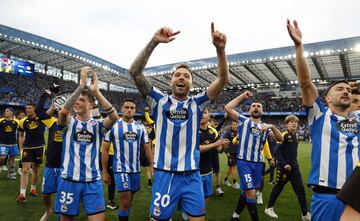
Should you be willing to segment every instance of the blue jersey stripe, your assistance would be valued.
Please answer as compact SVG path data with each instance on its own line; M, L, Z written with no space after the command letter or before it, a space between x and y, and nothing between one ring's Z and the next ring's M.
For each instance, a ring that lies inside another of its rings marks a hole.
M69 152L70 158L68 170L68 177L73 177L74 175L74 158L75 154L74 147L74 134L76 133L76 129L78 122L79 121L75 120L72 130L70 139L70 143ZM62 144L65 145L67 144Z
M181 101L177 100L173 97L161 92L158 89L154 88L149 94L151 106L153 110L156 130L155 154L154 161L154 167L158 169L179 172L199 169L200 152L198 143L199 143L198 129L199 127L202 111L208 99L207 93L200 93L197 95Z
M134 168L132 167L132 163L134 160L135 155L134 157L133 152L134 147L133 145L136 141L132 142L128 142L129 150L129 160L128 158L130 172L134 172ZM127 127L128 127L128 131L133 131L132 125L130 124L128 124Z
M338 166L338 157L339 147L338 149L339 143L338 144L339 138L339 134L337 130L331 130L331 136L332 138L330 144L330 152L329 154L328 152L330 161L329 164L329 174L327 180L328 178L328 185L331 186L336 187L337 180ZM331 125L332 129L334 126L336 129L336 122L332 120Z

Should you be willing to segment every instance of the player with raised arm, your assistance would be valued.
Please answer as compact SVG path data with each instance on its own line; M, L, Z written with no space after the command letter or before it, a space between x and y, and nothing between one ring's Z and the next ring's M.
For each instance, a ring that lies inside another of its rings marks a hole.
M151 40L141 52L132 64L129 71L135 82L140 92L143 96L148 96L153 110L156 129L155 155L154 158L154 182L152 190L152 196L150 212L152 217L157 220L170 220L178 204L180 211L185 212L189 217L189 221L200 220L204 220L205 209L204 196L199 169L200 152L199 143L199 129L202 111L208 100L214 101L223 89L228 80L228 66L225 52L226 36L215 30L213 22L211 28L212 41L216 49L218 62L217 69L217 79L208 87L207 91L202 92L195 96L190 97L189 92L192 85L193 76L190 68L186 65L180 65L173 71L170 84L171 84L172 92L170 96L153 87L150 82L143 73L143 71L152 52L159 43L167 43L174 40L179 31L175 32L168 28L161 28L154 35Z
M99 165L99 158L102 133L111 128L113 124L117 119L118 115L115 109L100 92L96 72L89 67L83 67L80 72L80 83L78 87L67 100L59 112L58 125L63 128L62 165L62 171L60 180L58 186L57 195L55 203L55 212L61 214L61 221L70 221L79 214L79 207L81 201L85 212L88 216L89 221L101 221L105 220L105 206L103 190ZM95 100L94 95L108 116L102 121L92 118L91 111L95 104ZM91 92L86 88L88 73L92 73L92 84L90 87ZM69 116L74 111L75 117Z
M334 82L328 87L325 93L325 100L328 107L322 101L315 86L312 82L308 65L304 56L304 48L302 42L302 34L295 20L292 25L288 19L287 24L288 32L295 45L296 57L296 65L297 75L301 90L303 103L306 108L312 144L311 163L311 168L308 180L308 184L313 190L313 194L311 202L312 221L333 220L339 220L344 208L344 204L336 198L336 195L352 172L358 162L360 155L358 148L359 144L359 122L357 117L349 116L349 110L351 95L351 89L347 81L343 80Z
M247 206L248 210L253 221L259 221L256 205L256 189L260 189L261 185L263 170L263 158L261 152L266 141L268 134L278 141L282 141L282 137L280 131L270 124L266 124L260 120L263 112L262 104L256 100L252 102L250 109L250 119L237 112L235 109L242 101L249 99L253 96L250 91L246 91L232 100L225 106L225 110L231 120L238 122L238 135L239 141L237 155L237 166L240 179L240 187L243 191L240 195L236 209L232 216L231 220L235 221L238 220L241 212Z

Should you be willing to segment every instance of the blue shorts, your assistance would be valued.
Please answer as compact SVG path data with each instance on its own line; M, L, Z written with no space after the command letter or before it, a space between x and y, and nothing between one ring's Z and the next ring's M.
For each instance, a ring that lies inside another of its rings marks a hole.
M259 189L261 186L262 175L263 167L263 163L261 162L251 162L243 160L237 159L237 166L238 172L240 179L240 188L243 190Z
M116 190L119 192L125 192L127 191L136 192L140 190L140 173L114 173L114 178L116 186Z
M202 182L203 186L204 194L205 198L209 198L212 194L212 173L211 173L207 175L201 175Z
M19 149L17 144L13 145L0 145L0 156L5 156L9 155L10 157L14 157L19 155Z
M345 206L345 204L336 197L336 194L323 194L315 193L314 191L311 201L311 207L312 215L311 220L314 221L324 221L322 220L331 221L336 221L340 220L340 218L344 210Z
M105 210L105 204L103 190L102 181L100 180L93 182L86 183L82 182L74 182L66 180L60 178L58 186L57 196L55 202L55 213L62 214L68 216L75 216L79 215L80 204L80 200L83 206L85 212L88 216L104 212Z
M195 217L201 217L205 215L205 202L202 182L199 171L194 172L178 173L169 172L158 170L154 170L154 183L152 189L152 198L150 208L151 217L157 220L168 220L172 217L177 205L180 211L184 212L190 216Z
M61 176L61 168L53 168L45 167L43 173L43 178L41 192L42 190L42 194L52 194L57 192L58 183Z

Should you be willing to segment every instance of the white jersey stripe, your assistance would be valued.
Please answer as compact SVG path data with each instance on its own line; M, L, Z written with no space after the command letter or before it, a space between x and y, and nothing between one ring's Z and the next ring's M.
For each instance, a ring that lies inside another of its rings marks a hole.
M328 171L329 165L325 162L329 162L330 152L330 145L331 143L329 142L330 138L331 130L331 125L324 125L322 128L323 137L322 135L321 138L321 144L322 146L321 151L320 162L324 162L325 163L321 163L319 177L319 182L326 186L328 185L328 175L329 169ZM330 112L327 112L325 115L325 122L330 120Z
M346 178L346 164L338 162L337 169L337 175L336 188L341 189L341 188L345 182ZM346 139L348 138L344 135L340 133L339 142L338 157L338 161L345 162L346 162L346 152L347 144Z

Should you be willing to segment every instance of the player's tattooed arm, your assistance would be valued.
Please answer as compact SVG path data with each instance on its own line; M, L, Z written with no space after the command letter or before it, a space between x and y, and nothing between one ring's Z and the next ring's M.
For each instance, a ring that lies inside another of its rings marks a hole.
M89 67L82 67L80 73L80 83L78 87L71 95L66 101L64 105L59 112L58 124L64 126L66 126L70 121L70 114L78 98L81 94L84 89L85 89L87 82L87 75L91 68Z
M145 97L151 90L152 86L150 82L143 73L143 71L149 59L151 54L155 48L159 43L167 43L172 41L175 39L174 36L181 32L179 31L174 32L169 28L163 27L156 32L151 40L136 58L132 64L129 69L129 72L133 79L140 93Z
M149 59L151 54L154 49L158 44L158 42L157 42L152 39L146 46L139 54L136 58L131 65L129 69L129 72L133 79L139 91L142 95L144 97L148 96L147 95L150 91L152 87L152 86L149 80L143 73L143 71Z

